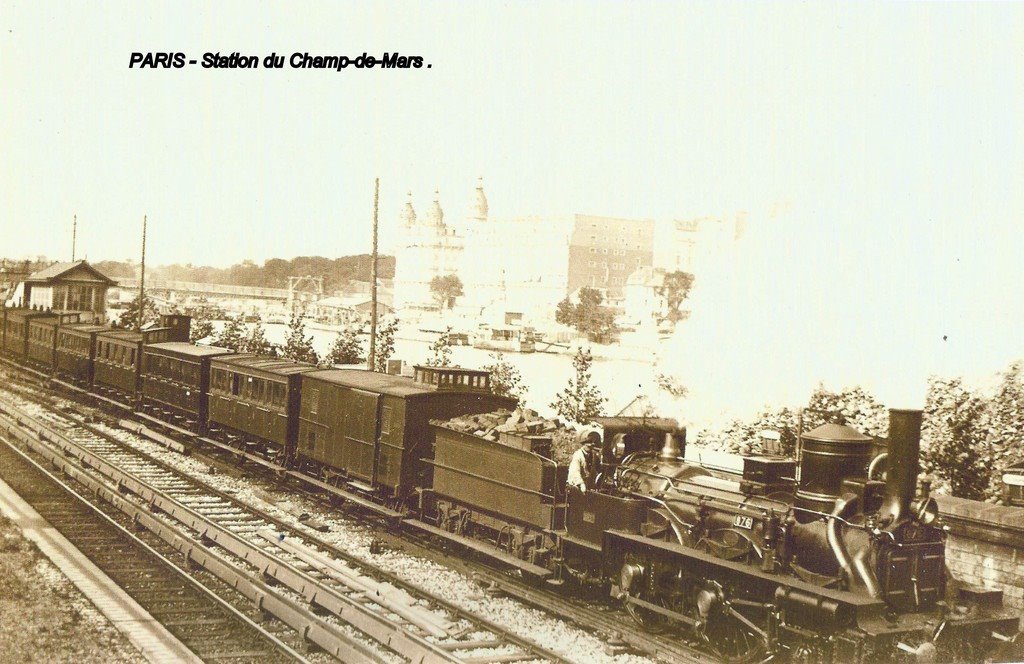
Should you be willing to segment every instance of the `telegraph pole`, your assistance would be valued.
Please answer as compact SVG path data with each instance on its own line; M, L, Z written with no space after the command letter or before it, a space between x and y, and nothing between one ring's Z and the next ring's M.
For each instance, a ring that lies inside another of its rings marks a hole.
M377 324L377 269L378 247L378 215L379 193L379 176L375 181L373 212L371 279L371 322L370 341L368 357L368 370L375 370Z
M76 246L77 224L77 214L75 214L73 220L73 229L72 248L72 252L71 261L74 262L76 257Z
M146 229L147 221L147 217L144 215L142 231L142 242L141 265L141 269L139 287L139 304L137 326L139 331L143 330L144 316L144 290L145 268Z

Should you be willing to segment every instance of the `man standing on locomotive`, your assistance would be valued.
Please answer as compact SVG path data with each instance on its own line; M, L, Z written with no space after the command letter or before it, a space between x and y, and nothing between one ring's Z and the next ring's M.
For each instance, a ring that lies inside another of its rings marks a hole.
M577 441L580 445L571 458L567 475L567 488L573 487L584 493L593 486L599 466L601 450L601 435L599 431L584 429L578 434Z

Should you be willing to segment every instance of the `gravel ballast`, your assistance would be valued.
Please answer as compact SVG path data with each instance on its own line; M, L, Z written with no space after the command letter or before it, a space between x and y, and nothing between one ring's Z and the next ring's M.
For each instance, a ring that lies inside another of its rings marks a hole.
M30 541L24 538L19 528L5 516L0 515L0 662L73 662L77 664L105 664L142 663L147 661L133 646Z

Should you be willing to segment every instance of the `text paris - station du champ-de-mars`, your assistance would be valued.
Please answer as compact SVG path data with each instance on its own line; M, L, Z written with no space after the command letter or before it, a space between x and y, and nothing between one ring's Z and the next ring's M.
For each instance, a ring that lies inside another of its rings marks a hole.
M422 68L425 64L422 56L408 56L387 52L379 57L369 55L365 52L353 58L346 56L316 56L303 52L296 52L287 57L273 53L263 58L263 68L273 69L284 68L286 61L290 68L307 69L332 69L339 70L349 67L361 69L378 67L383 69L394 68ZM197 60L188 58L184 52L133 52L130 57L129 68L174 68L179 69L189 65L201 64ZM202 68L250 69L260 67L260 58L254 55L242 55L237 52L226 55L215 53L204 53L201 63Z

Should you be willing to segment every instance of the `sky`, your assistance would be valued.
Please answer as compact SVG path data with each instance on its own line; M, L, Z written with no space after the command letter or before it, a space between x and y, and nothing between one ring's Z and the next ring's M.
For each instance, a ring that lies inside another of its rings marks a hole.
M542 3L49 3L0 1L0 255L68 258L72 216L79 216L78 252L92 260L137 258L142 216L149 217L148 261L220 265L310 254L337 256L369 251L374 177L381 178L381 247L393 249L398 212L408 190L422 213L438 188L448 218L467 215L477 177L483 177L493 216L589 214L670 220L748 209L754 229L741 260L744 269L707 278L703 292L733 304L693 330L727 334L753 363L777 353L743 341L746 326L772 327L771 338L816 367L832 367L840 347L837 381L868 367L897 373L915 348L914 370L995 370L1021 354L1024 170L1024 5L1005 3L774 3L568 2ZM404 70L129 70L131 51L182 51L199 60L205 52L347 54L395 52L422 56L430 68ZM762 213L781 201L790 212L777 218Z

